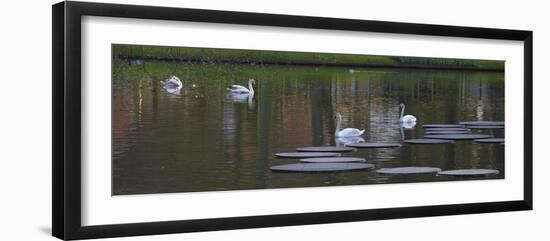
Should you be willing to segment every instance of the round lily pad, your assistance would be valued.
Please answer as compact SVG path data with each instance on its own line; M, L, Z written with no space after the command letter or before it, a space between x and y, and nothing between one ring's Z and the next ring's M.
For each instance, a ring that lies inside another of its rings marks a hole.
M388 168L382 168L378 170L376 170L377 173L382 174L389 175L410 174L417 174L434 173L441 172L441 168L429 167L416 167L412 166L414 167L408 167Z
M476 134L448 134L446 135L425 135L424 138L433 139L431 138L439 139L458 140L468 140L481 139L490 138L492 137L488 135Z
M478 139L474 140L475 142L484 143L494 143L498 144L506 142L504 140L504 138L488 138L486 139Z
M490 169L461 169L457 170L451 170L439 172L436 174L443 176L447 176L466 177L475 177L486 176L495 175L499 173L499 171L498 170Z
M360 163L356 163L350 162L352 163L301 163L291 164L272 166L270 169L275 172L330 172L345 171L362 170L366 170L374 168L374 164Z
M470 131L470 129L466 128L426 128L425 130L426 132L431 131Z
M367 161L363 158L351 157L323 157L321 158L312 158L300 159L300 162L315 163L338 163L345 162L343 163L350 162L363 162Z
M409 140L404 140L405 143L412 144L451 144L455 142L451 140L433 139L407 139Z
M401 147L401 144L393 143L370 143L362 142L364 143L358 143L348 144L346 145L350 147L363 148L394 148Z
M355 148L343 146L312 146L310 147L304 147L296 148L296 151L301 152L350 152L355 150Z
M503 125L468 125L467 127L471 129L503 129L506 127Z
M501 125L501 126L505 125L504 121L462 121L464 122L459 122L459 124L466 125L472 125L476 126L485 125L489 125L496 126Z
M424 128L459 128L464 127L464 125L458 124L426 124L421 126Z
M467 134L471 132L469 131L426 131L425 134L430 135L438 135L455 134Z
M285 153L276 153L275 156L282 158L306 158L325 157L338 157L342 155L340 153L326 152L287 152Z

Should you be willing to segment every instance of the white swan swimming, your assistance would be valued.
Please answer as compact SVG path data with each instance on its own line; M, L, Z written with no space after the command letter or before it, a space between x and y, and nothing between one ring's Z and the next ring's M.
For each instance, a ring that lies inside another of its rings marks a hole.
M167 92L171 94L179 94L181 89L182 89L183 85L182 81L179 78L175 76L171 76L171 77L163 81L161 81L162 88Z
M253 79L249 79L248 84L248 90L246 87L239 85L233 85L229 88L226 89L232 94L247 95L254 95L253 83L254 84L255 84L255 80Z
M412 115L407 115L403 116L404 114L405 109L405 105L404 104L400 104L401 112L400 118L400 122L416 122L416 117Z
M335 132L335 137L347 137L360 136L363 134L365 130L361 130L354 128L346 128L342 130L340 130L341 126L342 116L340 113L336 113L336 122L337 120Z

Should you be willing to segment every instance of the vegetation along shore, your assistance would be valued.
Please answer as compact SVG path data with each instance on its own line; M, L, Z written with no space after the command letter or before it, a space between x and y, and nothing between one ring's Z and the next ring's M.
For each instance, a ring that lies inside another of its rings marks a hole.
M464 70L495 71L504 72L504 61L494 60L482 60L438 58L368 55L321 53L296 52L274 51L264 51L208 48L174 47L166 47L135 45L121 45L113 44L112 49L113 59L123 60L152 61L168 61L208 63L256 64L261 65L293 65L326 66L369 67L406 68L433 69Z

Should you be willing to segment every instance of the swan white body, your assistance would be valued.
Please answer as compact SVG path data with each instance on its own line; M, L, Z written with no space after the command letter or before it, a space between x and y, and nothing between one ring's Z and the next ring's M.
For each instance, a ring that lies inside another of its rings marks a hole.
M246 87L239 85L233 85L229 88L226 89L232 94L249 95L254 95L253 83L254 84L255 84L255 80L253 79L249 79L248 84L248 90Z
M354 128L346 128L341 130L341 123L342 117L340 113L337 113L336 116L337 122L335 132L335 137L354 137L361 136L364 132L366 130L361 130Z
M182 89L183 85L182 81L177 77L175 76L171 76L171 77L163 81L161 81L162 88L167 92L171 94L179 94L180 90Z
M400 118L400 122L404 122L408 123L412 122L416 122L416 117L412 115L405 115L404 117L405 106L404 104L400 104L401 110Z
M416 122L414 121L412 122L401 122L401 127L407 130L414 129L414 128L416 124Z

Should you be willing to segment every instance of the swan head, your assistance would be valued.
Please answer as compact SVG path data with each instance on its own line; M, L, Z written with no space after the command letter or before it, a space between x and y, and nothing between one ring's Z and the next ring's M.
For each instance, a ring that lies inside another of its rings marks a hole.
M248 80L249 85L254 84L255 86L256 83L254 79L249 79L249 82Z
M405 106L402 102L400 105L400 108L404 108Z
M335 115L335 119L338 119L336 120L342 119L342 116L338 111Z

